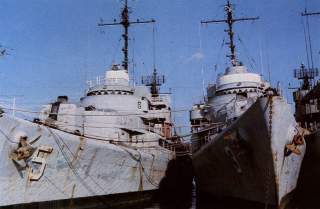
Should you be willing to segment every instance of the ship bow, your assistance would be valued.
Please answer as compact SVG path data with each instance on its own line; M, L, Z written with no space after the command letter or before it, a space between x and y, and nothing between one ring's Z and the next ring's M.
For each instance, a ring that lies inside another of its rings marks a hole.
M265 111L265 117L268 128L270 139L270 144L273 161L275 183L278 205L282 208L287 204L293 191L296 187L301 165L305 152L306 147L303 135L303 131L297 124L291 111L290 107L282 97L270 97L261 101L263 106L267 106L267 111Z
M193 154L193 164L198 193L216 196L224 196L237 198L282 207L287 204L292 192L296 186L301 164L305 153L305 144L301 130L298 126L291 111L289 106L283 98L279 96L271 96L267 97L259 98L247 111L232 124L220 133L213 135L208 132L196 134L194 140L199 140L209 138L213 138Z

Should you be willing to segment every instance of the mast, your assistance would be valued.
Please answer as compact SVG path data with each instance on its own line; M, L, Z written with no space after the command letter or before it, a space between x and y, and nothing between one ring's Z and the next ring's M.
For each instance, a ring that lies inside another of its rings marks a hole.
M300 68L294 70L294 77L298 79L298 80L302 80L301 90L310 90L315 77L319 76L319 72L318 68L315 68L313 64L312 47L311 39L310 34L308 16L320 15L320 12L314 12L308 13L306 8L305 11L300 15L306 17L307 25L307 34L305 28L304 29L305 41L306 47L307 59L308 67L307 67L303 64L301 64ZM309 58L309 54L310 52L311 65L310 67Z
M122 36L124 40L124 44L122 50L123 54L123 58L122 65L124 69L128 72L128 66L129 60L128 56L129 42L129 29L130 25L135 24L155 23L155 20L153 19L145 21L141 21L138 19L135 21L130 21L129 16L130 11L129 13L128 1L126 0L125 1L124 6L121 11L121 21L119 21L117 22L115 18L114 23L104 23L102 22L97 25L100 26L109 26L120 25L122 26L124 30Z
M225 30L228 34L229 38L229 43L226 44L229 46L230 51L230 55L227 55L230 59L232 66L236 66L240 64L238 62L237 60L234 39L233 24L236 22L241 21L256 20L260 18L258 17L253 17L233 18L233 10L232 5L229 0L228 0L226 5L225 6L225 10L227 18L222 20L213 20L201 21L201 24L216 23L227 23L229 29Z

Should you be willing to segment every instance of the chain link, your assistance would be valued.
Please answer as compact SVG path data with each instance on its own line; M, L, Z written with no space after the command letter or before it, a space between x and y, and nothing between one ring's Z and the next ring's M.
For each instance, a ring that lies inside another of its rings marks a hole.
M270 184L272 176L271 172L269 167L267 167L266 171L265 194L265 209L269 208L268 207L268 204L270 200ZM272 127L273 105L273 101L272 96L269 96L268 102L269 104L269 115L268 119L269 119L268 123L269 127L269 133L268 131L269 140L271 143L272 131Z

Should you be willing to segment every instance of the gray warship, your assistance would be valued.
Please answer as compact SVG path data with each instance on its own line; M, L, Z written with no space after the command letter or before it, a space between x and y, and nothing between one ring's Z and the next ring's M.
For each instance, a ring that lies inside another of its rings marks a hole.
M70 103L67 96L59 96L55 102L43 106L38 117L31 121L12 116L6 113L7 109L1 108L0 124L0 207L33 206L37 208L85 208L106 207L119 204L121 200L147 198L149 193L156 190L166 171L168 161L174 157L174 148L169 140L172 126L169 94L159 94L159 87L164 81L164 77L157 75L156 69L151 76L143 77L142 81L143 85L137 86L130 85L128 70L128 29L131 24L147 23L155 21L130 21L127 1L125 1L120 23L100 23L99 26L112 25L120 25L124 27L124 49L124 60L122 65L113 65L106 71L104 76L90 82L85 95L81 98L79 103Z
M307 148L301 168L301 172L298 181L297 189L295 195L295 205L299 206L299 208L317 208L320 206L318 201L319 197L317 192L320 185L320 170L316 163L320 161L320 110L319 106L320 90L320 82L314 83L316 77L319 76L319 72L317 68L311 67L307 67L302 64L299 69L295 69L294 73L295 77L302 81L301 86L293 92L293 96L295 104L295 113L296 121L301 124L301 126L307 130L305 138L307 144Z
M318 190L320 186L320 169L317 163L320 159L320 99L320 93L319 70L318 68L314 66L311 38L308 18L316 15L320 15L320 12L309 12L306 10L301 14L305 19L306 23L305 35L307 60L306 65L301 64L300 68L294 70L294 77L301 81L299 88L294 88L293 97L295 105L295 113L296 121L301 124L301 126L309 131L305 137L307 148L301 169L301 173L299 177L295 200L296 204L299 208L320 208Z
M259 74L251 72L237 59L234 40L233 24L238 21L255 20L259 17L249 18L233 18L233 5L228 0L225 6L226 19L202 21L201 24L216 23L225 23L229 26L226 31L229 37L230 59L230 65L223 74L218 75L216 83L207 87L207 95L204 102L193 106L190 112L190 121L192 128L192 140L193 164L197 192L199 196L225 197L245 200L278 207L284 207L289 201L293 191L296 187L302 161L304 157L306 147L303 135L304 131L297 123L286 100L279 94L277 89L272 88L268 82L264 81Z

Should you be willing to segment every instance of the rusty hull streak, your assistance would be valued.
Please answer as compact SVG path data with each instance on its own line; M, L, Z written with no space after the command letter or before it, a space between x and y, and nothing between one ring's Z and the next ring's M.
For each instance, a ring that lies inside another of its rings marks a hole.
M141 163L140 162L140 167L139 171L141 172L139 172L140 176L139 187L138 189L139 191L143 191L143 168Z
M71 196L71 198L74 198L75 188L76 190L76 184L73 184Z
M76 147L76 151L73 155L73 158L71 162L71 165L74 166L74 165L80 156L81 155L81 151L85 150L84 149L85 141L84 137L80 136L79 137L80 142L79 144L77 148Z
M155 157L153 153L152 156L152 161L150 166L150 170L149 171L150 175L152 175L154 167L154 163Z
M137 166L132 166L131 168L131 172L130 179L133 180L135 179L136 174L138 167L138 161L136 165Z
M40 132L42 137L33 144L33 146L44 145L53 146L54 151L47 161L48 165L45 177L49 179L45 185L42 180L35 182L31 182L30 175L33 171L29 168L22 171L23 177L17 174L11 175L16 169L9 160L8 155L6 157L8 173L2 187L0 198L0 205L15 203L24 203L42 201L49 201L61 198L76 198L84 196L105 195L123 193L130 191L141 191L157 189L157 185L165 174L166 165L163 161L169 160L166 150L159 152L155 149L143 151L136 153L139 148L132 146L128 146L128 150L132 155L128 156L123 151L124 145L111 145L108 143L92 143L88 138L67 134L54 129L52 131L40 128L38 125L23 120L17 127L14 119L8 117L0 119L0 124L7 124L8 128L5 131L15 126L16 128L11 135L15 134L19 134L20 128L23 134L34 135L38 136ZM160 171L154 176L156 184L149 182L144 171L155 172ZM9 153L12 146L4 142L3 153ZM97 170L107 178L102 179L99 175L90 176L89 174ZM61 139L59 145L55 139L55 135L60 135ZM73 174L73 168L82 169L79 173ZM39 157L45 158L45 153L40 152ZM130 166L132 169L133 179L130 178ZM60 143L62 139L66 143ZM0 135L1 140L5 137ZM66 159L68 164L73 166L67 166Z
M91 169L95 159L98 152L99 148L95 148L97 149L94 149L94 151L89 163L89 164L85 172L86 175L89 175Z

